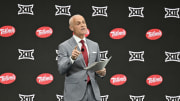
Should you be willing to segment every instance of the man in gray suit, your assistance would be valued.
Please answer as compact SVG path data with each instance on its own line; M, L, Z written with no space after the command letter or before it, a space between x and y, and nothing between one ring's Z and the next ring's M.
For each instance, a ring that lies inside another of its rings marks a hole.
M85 39L85 35L87 32L87 28L85 20L83 16L79 15L73 15L69 20L69 26L70 30L74 32L74 35L69 39L65 41L59 45L58 67L58 70L60 74L65 74L64 93L64 101L100 101L100 91L97 83L95 79L95 76L104 77L106 74L106 70L105 68L96 72L83 69L95 62L100 61L99 48L99 47L97 43L86 38Z

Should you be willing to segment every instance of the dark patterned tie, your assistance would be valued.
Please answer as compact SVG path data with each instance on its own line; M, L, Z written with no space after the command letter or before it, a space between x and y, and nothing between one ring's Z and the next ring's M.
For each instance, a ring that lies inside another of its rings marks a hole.
M84 43L84 40L79 41L82 43L81 51L84 58L84 60L87 67L88 65L88 56L87 49ZM91 81L90 80L90 78L88 74L87 82Z

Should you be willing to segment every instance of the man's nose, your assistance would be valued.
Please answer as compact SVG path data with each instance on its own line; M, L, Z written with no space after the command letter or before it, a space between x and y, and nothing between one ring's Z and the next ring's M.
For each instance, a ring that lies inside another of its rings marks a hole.
M82 25L81 23L81 27L84 27L83 23Z
M81 23L82 28L84 26L86 25L83 23Z

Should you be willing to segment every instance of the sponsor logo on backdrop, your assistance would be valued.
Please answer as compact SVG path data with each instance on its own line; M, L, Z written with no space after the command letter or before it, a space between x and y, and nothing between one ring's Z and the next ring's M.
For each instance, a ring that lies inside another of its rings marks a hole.
M165 13L165 18L179 18L179 8L165 8L166 14Z
M144 62L144 57L143 59L144 51L137 52L129 51L129 53L131 56L129 59L129 61L140 61Z
M112 30L111 30L109 34L109 36L113 39L121 39L125 37L126 35L126 30L122 28L116 28Z
M144 17L143 13L144 7L135 8L133 7L128 7L130 12L128 17Z
M117 74L113 76L112 76L110 80L110 82L112 85L119 86L125 84L127 80L127 77L123 74Z
M180 57L179 59L180 55L180 52L165 52L166 57L167 56L165 60L165 62L169 62L172 61L176 62L180 62Z
M60 15L64 15L71 16L71 14L69 10L70 10L71 6L72 5L64 6L55 5L55 7L57 10L55 14L55 16Z
M47 26L45 26L38 28L36 31L36 36L40 38L46 38L51 36L53 32L52 28Z
M180 96L167 96L166 94L165 98L166 96L167 101L180 101Z
M17 51L21 54L20 55L18 59L19 60L23 59L27 59L34 60L34 55L33 57L34 49L28 50L17 49L19 50Z
M108 59L107 54L108 54L108 50L106 51L100 51L100 60L102 61Z
M0 83L3 84L13 84L11 83L15 82L16 78L16 75L12 73L2 73L4 74L0 75Z
M12 26L7 25L9 26L4 26L0 28L0 36L3 37L9 37L14 35L15 33L15 28Z
M130 99L133 101L143 101L145 97L145 95L140 96L136 96L130 95Z
M22 101L33 101L35 94L29 95L25 95L19 94L19 96L21 100Z
M160 38L161 38L162 34L162 31L159 29L151 29L149 30L148 30L146 34L146 38L150 40L156 40Z
M103 16L108 17L107 12L107 10L108 6L100 7L92 6L92 8L94 11L92 14L92 16Z
M57 55L56 58L57 61L58 59L59 50L55 50Z
M58 100L59 101L64 101L64 97L65 96L56 94L56 96Z
M103 95L105 96L101 96L101 101L108 101L108 99L109 95Z
M64 97L65 96L56 94L56 96L58 100L59 101L64 101ZM108 101L108 99L109 95L103 95L105 96L101 96L101 101Z
M87 29L87 34L86 32L85 37L88 37L90 33L90 31L91 30ZM73 33L74 35L74 32Z
M18 15L23 14L34 15L33 10L32 10L34 5L33 4L29 5L24 5L18 4L19 9L18 14Z
M53 80L54 78L52 74L47 73L44 73L40 74L38 77L37 75L36 82L41 85L45 85L50 84Z
M163 79L161 75L158 75L157 74L149 76L146 80L146 83L150 86L156 86L160 85L163 81Z

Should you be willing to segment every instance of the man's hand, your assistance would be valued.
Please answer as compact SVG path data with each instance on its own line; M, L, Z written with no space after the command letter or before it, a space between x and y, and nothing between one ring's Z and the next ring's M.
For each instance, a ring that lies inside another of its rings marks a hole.
M96 71L97 74L101 76L105 76L106 74L106 68L101 69L103 70Z
M74 60L76 60L79 55L80 54L82 53L78 51L77 48L78 47L77 44L72 52L72 56L70 57Z

